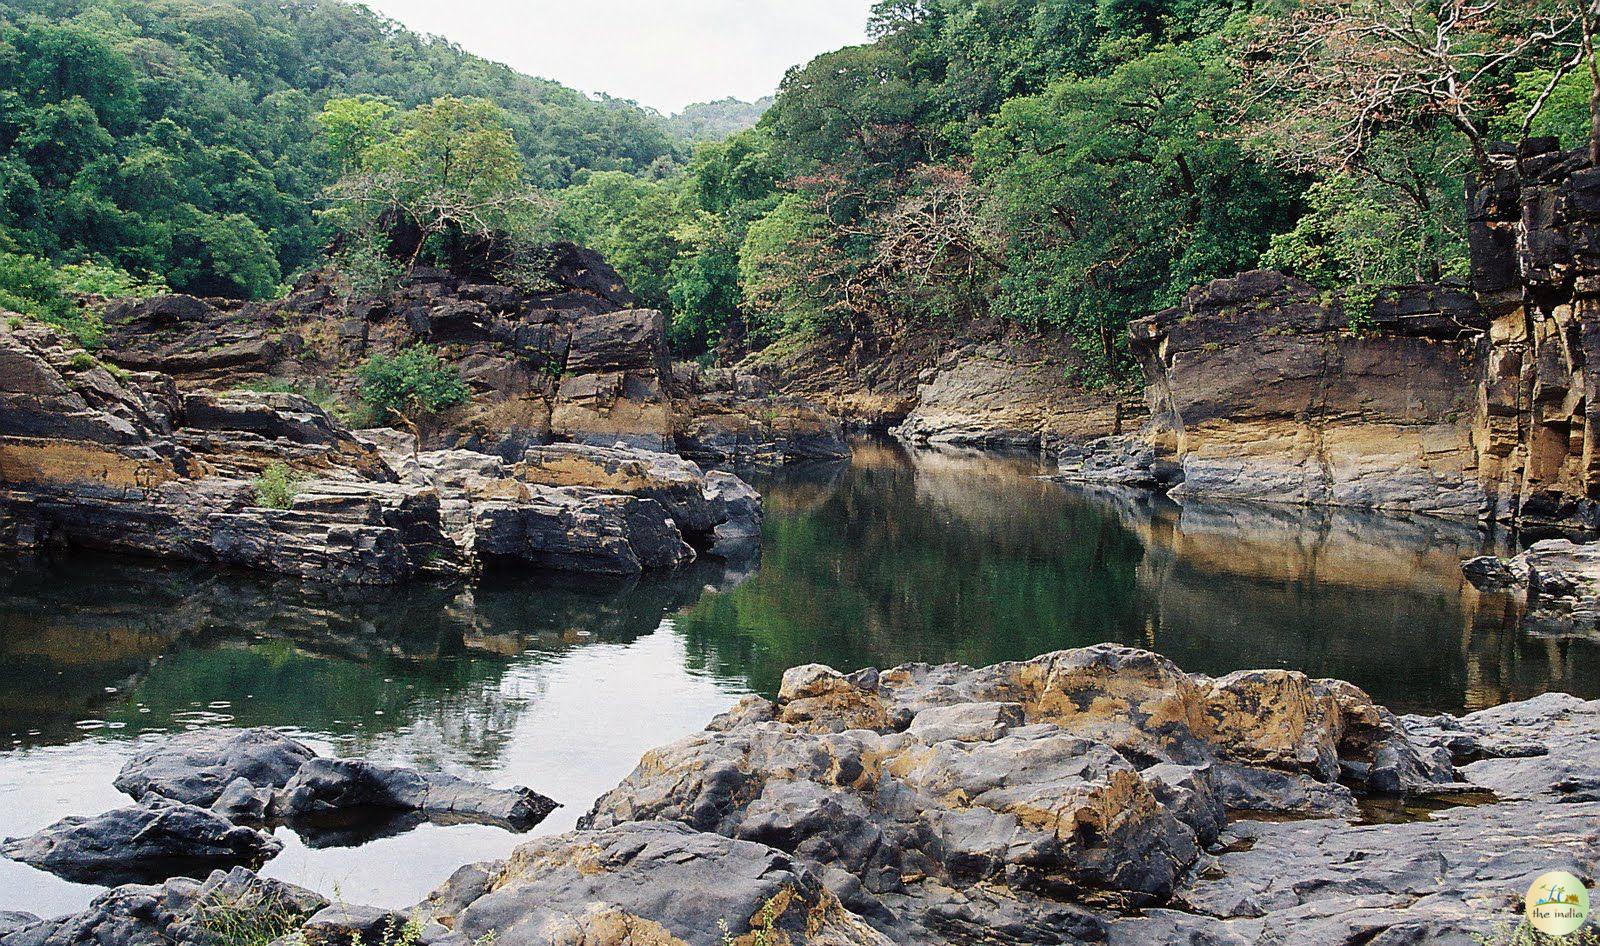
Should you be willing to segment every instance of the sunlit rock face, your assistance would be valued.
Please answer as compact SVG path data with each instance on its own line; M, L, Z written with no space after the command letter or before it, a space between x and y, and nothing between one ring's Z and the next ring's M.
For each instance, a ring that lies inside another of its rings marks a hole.
M1168 899L1223 829L1227 808L1324 815L1353 812L1352 789L1397 794L1434 789L1454 780L1447 755L1412 743L1395 717L1353 686L1286 671L1248 671L1217 679L1186 674L1166 659L1139 649L1102 645L983 668L915 665L846 674L814 664L789 671L776 702L752 697L700 734L649 753L625 783L598 801L584 824L605 830L640 821L669 821L729 837L761 842L825 866L846 906L894 933L958 941L990 926L1032 936L1082 934L1096 922L1081 912L1082 904L1140 905Z
M1431 287L1404 288L1378 300L1364 326L1309 284L1269 271L1256 271L1194 288L1179 306L1133 323L1130 331L1144 374L1152 418L1146 437L1181 464L1182 478L1172 495L1400 510L1472 519L1483 505L1472 440L1482 318L1473 297L1464 291Z

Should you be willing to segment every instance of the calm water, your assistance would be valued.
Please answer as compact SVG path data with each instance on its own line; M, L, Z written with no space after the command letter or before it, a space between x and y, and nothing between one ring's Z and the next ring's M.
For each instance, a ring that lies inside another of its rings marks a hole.
M1464 586L1457 562L1486 548L1477 531L1438 521L1259 507L1196 505L1083 491L1037 480L1030 462L860 445L853 463L757 477L769 514L760 567L705 564L660 579L602 584L547 577L498 578L475 587L336 592L182 566L78 556L46 567L0 570L0 835L23 835L67 814L96 812L126 802L109 783L137 742L189 727L221 724L278 726L330 752L412 762L504 784L522 782L565 803L538 831L564 831L650 747L690 733L748 692L772 693L785 667L816 660L847 669L915 660L985 663L1111 639L1148 646L1199 672L1282 666L1354 680L1397 709L1462 711L1557 688L1600 697L1600 644L1532 638L1515 632L1511 602ZM313 848L281 828L287 848L265 872L359 901L401 906L417 901L465 861L505 855L521 838L488 826L428 826L358 846ZM0 908L53 914L82 907L97 891L0 859Z

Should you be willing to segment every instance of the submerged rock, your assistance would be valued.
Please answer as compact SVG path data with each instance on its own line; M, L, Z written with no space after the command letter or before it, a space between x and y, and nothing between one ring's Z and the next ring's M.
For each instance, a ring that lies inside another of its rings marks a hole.
M280 792L276 793L269 810L272 816L289 821L340 812L379 809L417 812L435 819L498 824L514 830L524 830L537 824L558 806L553 801L526 788L495 789L442 773L422 773L410 768L361 760L318 758L308 760Z
M520 832L540 823L558 804L526 787L494 788L442 773L425 773L409 767L360 760L323 758L301 743L268 728L199 730L176 735L138 753L126 763L113 784L120 790L143 800L209 805L213 814L241 824L289 824L314 847L341 845L401 833L425 822L489 824Z
M205 808L217 802L231 785L240 780L257 788L282 788L315 753L303 744L270 728L260 727L240 730L222 728L194 730L169 737L138 752L125 763L112 784L119 790L137 799L153 795Z
M282 842L262 832L235 824L203 808L152 797L139 805L112 810L95 816L72 816L57 822L26 838L6 840L0 850L5 856L78 882L95 883L160 880L193 870L232 865L258 866L282 851Z

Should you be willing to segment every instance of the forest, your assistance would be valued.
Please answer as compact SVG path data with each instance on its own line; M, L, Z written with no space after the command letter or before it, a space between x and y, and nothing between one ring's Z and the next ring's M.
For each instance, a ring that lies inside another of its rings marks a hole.
M1591 133L1592 16L1575 0L1467 4L1461 0L882 0L873 7L869 44L832 51L790 71L769 108L728 101L697 106L670 121L626 102L595 99L469 55L336 0L277 5L258 0L10 0L0 12L0 306L66 316L62 292L138 293L164 287L200 294L269 297L320 257L339 231L368 235L387 209L429 216L438 235L489 224L535 241L569 237L602 251L644 303L667 311L678 355L730 358L825 331L887 331L922 322L961 326L992 319L1069 331L1084 359L1079 382L1096 387L1127 377L1125 322L1176 302L1191 285L1263 264L1287 270L1359 306L1385 285L1465 277L1465 181L1490 170L1499 142L1551 134L1576 147ZM478 166L434 162L452 181L402 179L423 153L448 156L458 146L483 158ZM342 239L347 269L372 261L370 241Z

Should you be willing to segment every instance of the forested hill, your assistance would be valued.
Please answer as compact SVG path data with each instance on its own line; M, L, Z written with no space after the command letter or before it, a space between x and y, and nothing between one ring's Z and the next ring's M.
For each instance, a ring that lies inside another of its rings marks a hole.
M689 142L716 141L754 126L773 101L771 96L748 102L731 97L715 101L694 103L667 118L668 125L679 138Z
M373 94L407 108L447 95L484 98L500 105L535 185L560 188L586 169L638 172L675 159L678 146L660 117L621 101L589 99L576 91L471 55L448 42L413 33L363 7L327 0L0 0L0 248L15 268L22 253L65 264L88 259L197 293L263 296L319 252L326 238L314 221L314 200L336 176L313 119L329 98Z

